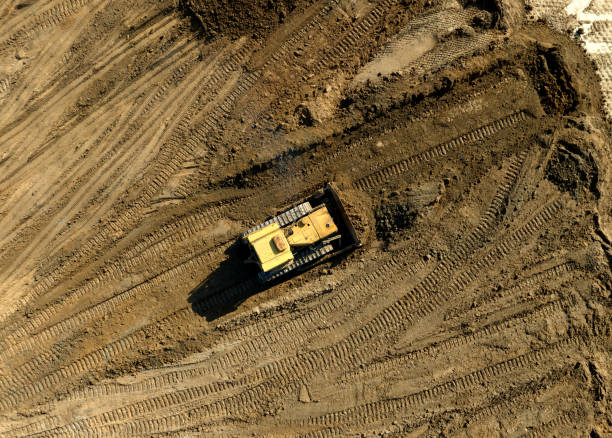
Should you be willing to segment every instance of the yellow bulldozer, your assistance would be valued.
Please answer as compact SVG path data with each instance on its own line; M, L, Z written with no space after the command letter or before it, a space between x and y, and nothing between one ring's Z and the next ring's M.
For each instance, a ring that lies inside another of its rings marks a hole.
M294 273L303 271L330 257L353 249L361 245L355 230L333 185L329 182L324 188L301 203L271 218L243 233L241 237L242 242L248 246L250 254L246 261L257 264L259 268L259 279L263 282L269 282Z

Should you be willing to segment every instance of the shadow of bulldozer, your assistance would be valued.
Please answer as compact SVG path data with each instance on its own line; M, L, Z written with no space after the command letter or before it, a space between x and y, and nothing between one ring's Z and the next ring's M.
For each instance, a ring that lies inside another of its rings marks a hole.
M194 312L210 321L214 320L236 310L246 299L303 274L305 272L299 270L275 280L263 284L258 277L259 269L256 264L243 262L248 256L248 248L235 242L225 251L226 259L212 272L206 278L201 284L190 292L188 300ZM324 263L332 269L345 258L345 254L338 254L314 264L309 269L314 269Z
M233 244L225 251L226 259L212 272L206 278L200 285L190 292L188 300L194 312L210 321L218 318L237 309L240 304L253 295L268 289L272 285L260 283L257 277L257 265L243 263L245 259L244 248L237 244Z

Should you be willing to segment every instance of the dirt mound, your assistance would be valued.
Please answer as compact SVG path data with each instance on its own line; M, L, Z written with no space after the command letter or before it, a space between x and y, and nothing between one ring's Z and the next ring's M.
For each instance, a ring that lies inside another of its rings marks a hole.
M269 33L285 21L289 14L313 4L313 0L282 0L278 1L262 0L182 0L182 5L199 19L203 27L204 34L210 38L218 35L235 38L246 36L250 37Z
M575 196L584 196L587 191L599 197L596 186L597 186L597 169L592 157L583 155L577 145L560 141L559 146L555 151L550 160L546 169L546 173L549 180L555 184L562 190L571 192Z

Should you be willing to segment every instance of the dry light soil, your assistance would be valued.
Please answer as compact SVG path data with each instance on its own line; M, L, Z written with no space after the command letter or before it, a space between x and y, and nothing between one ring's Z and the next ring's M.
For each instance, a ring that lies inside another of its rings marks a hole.
M527 20L528 9L521 0L2 0L0 10L0 437L611 437L612 152L609 122L595 66L574 36L555 32L543 21ZM264 288L240 258L235 243L242 232L310 196L333 180L364 244L355 251L328 259L304 273Z

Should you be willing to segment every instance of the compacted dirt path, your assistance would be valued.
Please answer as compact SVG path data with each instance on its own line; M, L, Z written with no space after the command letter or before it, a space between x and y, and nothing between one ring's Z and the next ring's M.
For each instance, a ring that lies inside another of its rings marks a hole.
M612 435L610 404L610 310L612 239L611 94L612 12L605 1L305 0L206 1L6 0L0 6L0 437L299 436L603 437ZM302 274L265 288L237 256L234 243L242 232L306 198L329 181L334 181L364 245L348 255L332 258Z

